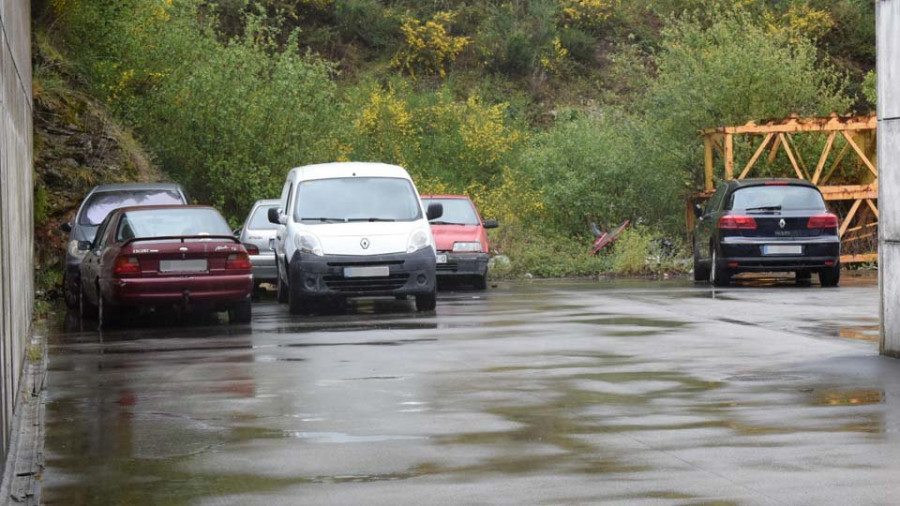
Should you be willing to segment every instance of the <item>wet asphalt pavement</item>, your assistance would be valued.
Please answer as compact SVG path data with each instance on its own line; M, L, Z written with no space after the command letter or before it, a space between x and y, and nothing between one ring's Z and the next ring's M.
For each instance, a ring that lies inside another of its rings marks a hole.
M343 314L294 318L270 299L254 306L253 324L233 326L209 320L191 325L152 321L100 333L89 327L66 331L62 322L50 334L43 501L47 504L209 505L592 504L897 504L900 484L900 361L878 357L878 289L872 281L849 280L839 289L805 288L782 282L717 290L685 281L610 281L505 283L487 292L442 292L435 314L416 314L412 302L353 303Z

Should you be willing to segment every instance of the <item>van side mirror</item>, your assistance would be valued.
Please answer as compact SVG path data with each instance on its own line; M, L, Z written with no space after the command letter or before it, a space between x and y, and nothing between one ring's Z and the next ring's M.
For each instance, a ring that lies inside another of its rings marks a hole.
M77 246L78 250L81 251L88 251L90 250L92 246L92 242L90 241L78 241Z
M429 221L439 218L443 216L443 205L440 203L430 203L427 209L426 216Z
M269 208L267 213L268 221L273 224L281 224L279 213L280 209L276 208Z
M70 233L72 231L73 227L71 222L65 222L60 225L59 229L64 232L66 233Z
M482 224L485 229L491 229L498 228L499 224L497 220L484 220Z
M696 217L699 218L703 215L703 210L702 206L698 203L693 205L693 211Z

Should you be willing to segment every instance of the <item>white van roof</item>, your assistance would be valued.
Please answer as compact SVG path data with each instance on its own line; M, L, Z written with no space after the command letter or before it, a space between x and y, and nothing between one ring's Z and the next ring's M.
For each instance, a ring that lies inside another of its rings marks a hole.
M399 166L381 163L369 162L333 162L299 167L292 169L291 173L296 175L297 179L301 181L320 179L351 177L389 177L411 179L406 170Z

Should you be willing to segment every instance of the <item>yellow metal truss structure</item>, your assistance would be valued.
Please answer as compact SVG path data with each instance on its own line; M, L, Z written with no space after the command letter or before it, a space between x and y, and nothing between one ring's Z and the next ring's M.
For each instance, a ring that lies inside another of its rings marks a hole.
M877 118L873 116L832 116L822 118L799 118L795 116L784 119L709 129L701 132L705 153L704 192L690 197L686 216L689 229L694 229L693 205L710 197L715 189L716 180L744 179L750 177L793 177L810 181L818 186L832 210L839 214L841 222L839 231L842 239L842 263L873 262L877 260L878 188L878 175L876 151L876 136ZM814 164L807 164L806 159L817 157Z

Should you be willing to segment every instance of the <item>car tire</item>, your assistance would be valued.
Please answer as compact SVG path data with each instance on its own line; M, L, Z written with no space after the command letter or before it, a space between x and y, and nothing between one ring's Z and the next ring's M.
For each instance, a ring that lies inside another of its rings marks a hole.
M841 271L841 266L839 264L835 266L825 268L819 271L819 278L821 286L825 288L831 288L839 286Z
M708 267L702 265L701 261L699 257L699 252L695 244L693 250L693 278L695 282L706 282L710 280L710 271Z
M98 321L102 329L114 326L119 322L119 312L115 307L105 303L103 297L98 288Z
M728 269L719 265L717 250L714 247L711 254L711 260L709 280L711 285L721 287L728 286L730 282L732 274Z
M229 316L229 322L232 324L243 324L250 323L252 316L252 304L250 299L245 299L235 304L228 310Z
M79 303L78 301L79 312L82 318L94 318L97 316L98 308L93 304L89 301L84 291L84 287L80 285L79 294Z
M487 278L486 274L484 275L476 276L474 279L474 286L476 290L487 290Z
M797 285L805 286L809 286L811 283L812 272L808 270L801 270L796 272L795 277L795 281Z
M436 307L436 291L426 294L416 295L416 307L417 311L423 312L430 311L434 311Z
M281 273L276 260L276 272L277 276L276 289L276 298L279 303L285 303L289 302L288 288L285 284L282 279Z
M70 284L67 273L64 273L62 283L64 299L66 306L70 309L75 310L79 309L80 285L76 284L74 287L70 287Z
M290 314L295 315L303 314L307 309L308 305L308 301L301 295L299 287L287 286L289 310Z

